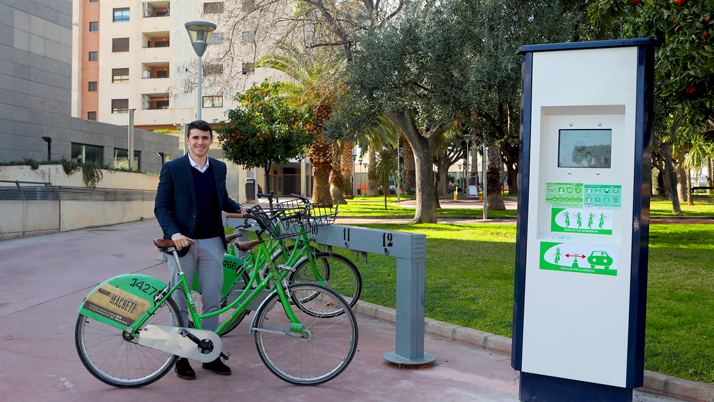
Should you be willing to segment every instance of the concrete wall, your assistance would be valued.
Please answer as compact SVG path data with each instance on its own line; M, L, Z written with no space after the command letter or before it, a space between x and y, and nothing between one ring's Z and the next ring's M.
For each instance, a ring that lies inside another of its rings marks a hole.
M44 161L47 157L47 144L41 139L44 135L52 138L52 159L71 158L71 146L72 142L103 147L104 164L112 164L114 148L127 149L127 128L71 117L72 0L0 0L0 97L0 161L16 161L28 158ZM141 171L156 173L160 171L161 160L157 153L174 154L178 152L175 136L137 130L135 134L135 149L142 152ZM122 115L127 119L121 124L128 124L128 115Z
M56 232L60 230L60 214L59 210L60 204L58 201L3 201L0 203L2 210L0 217L0 240L5 240L18 237L30 236Z
M61 201L61 218L60 231L79 229L89 227L102 226L134 221L146 218L153 218L154 201L105 201L101 202L91 201Z
M47 182L54 186L77 187L86 187L82 178L82 172L78 171L71 175L67 176L61 165L42 165L36 170L32 170L30 166L0 166L0 180L11 180L41 182ZM159 180L159 176L128 172L101 170L103 175L102 180L97 184L97 188L139 190L156 191Z

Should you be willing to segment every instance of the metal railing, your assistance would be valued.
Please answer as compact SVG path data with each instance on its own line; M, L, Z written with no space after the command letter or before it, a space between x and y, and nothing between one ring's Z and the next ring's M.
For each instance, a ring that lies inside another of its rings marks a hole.
M42 182L0 180L0 201L45 201L49 200L56 201L70 201L154 201L156 196L156 191L121 189L96 189L76 187L50 186L50 183Z

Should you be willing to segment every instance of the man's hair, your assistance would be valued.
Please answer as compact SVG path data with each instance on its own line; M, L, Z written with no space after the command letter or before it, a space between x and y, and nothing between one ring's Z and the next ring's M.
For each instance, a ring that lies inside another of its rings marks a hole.
M213 135L213 134L211 125L207 122L203 120L197 120L192 122L188 125L188 127L186 133L186 138L188 138L192 129L197 129L203 131L208 131L210 134L212 139Z

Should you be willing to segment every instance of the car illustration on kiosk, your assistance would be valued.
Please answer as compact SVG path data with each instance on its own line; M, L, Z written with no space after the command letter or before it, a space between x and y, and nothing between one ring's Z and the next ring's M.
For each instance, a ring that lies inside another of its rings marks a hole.
M593 251L587 259L591 266L591 268L595 268L595 266L602 266L606 269L609 269L613 262L613 258L608 255L606 251Z

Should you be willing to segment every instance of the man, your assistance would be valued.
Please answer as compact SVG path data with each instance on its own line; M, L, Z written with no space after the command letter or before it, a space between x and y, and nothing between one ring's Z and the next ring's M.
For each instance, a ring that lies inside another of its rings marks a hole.
M226 164L207 156L213 137L212 128L208 122L198 120L189 124L185 141L189 148L189 153L182 157L163 164L156 196L154 211L166 239L172 239L179 251L179 259L189 285L197 272L203 303L203 314L219 310L223 280L222 258L226 249L226 244L221 211L232 212L241 212L241 206L229 197L226 190ZM191 380L195 378L195 373L186 358L180 358L174 368L179 378ZM222 375L231 375L231 369L218 358L212 362L202 364L203 368ZM179 290L172 294L184 319L188 323L188 309L184 292ZM172 286L179 282L178 268L173 257L168 260ZM215 331L218 326L218 316L202 319L203 329Z

